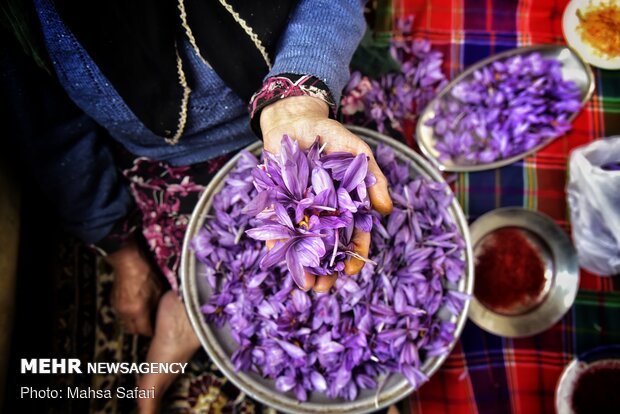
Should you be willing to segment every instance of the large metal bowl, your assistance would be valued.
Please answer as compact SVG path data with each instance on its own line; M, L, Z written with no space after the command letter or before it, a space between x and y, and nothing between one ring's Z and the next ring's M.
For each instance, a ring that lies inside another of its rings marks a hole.
M185 304L192 324L204 348L212 360L226 376L233 383L249 396L265 404L282 411L296 413L366 413L388 406L409 395L414 389L402 375L391 375L380 390L362 390L355 401L332 399L320 393L312 393L308 401L302 403L298 402L292 393L282 393L276 389L274 381L264 379L254 373L236 372L230 358L237 346L231 336L227 325L220 329L205 321L199 307L206 302L212 292L203 275L202 264L196 260L194 253L189 246L189 242L195 237L202 226L211 206L214 195L222 188L225 177L235 165L239 157L235 156L218 173L207 187L196 206L189 223L184 242L180 270ZM400 159L410 163L413 172L439 182L444 181L441 175L428 164L423 158L404 145L388 137L360 127L349 127L352 131L373 147L380 143L386 144L392 147ZM457 201L453 200L449 212L466 242L465 254L466 270L459 284L452 287L471 295L473 288L473 256L467 222ZM429 378L440 366L448 355L428 358L423 362L422 370ZM458 317L452 316L452 320L456 325L455 338L459 337L467 317L469 302L468 300L462 312ZM262 144L258 142L246 148L250 151L258 155L262 149ZM450 351L456 341L456 338L451 345Z

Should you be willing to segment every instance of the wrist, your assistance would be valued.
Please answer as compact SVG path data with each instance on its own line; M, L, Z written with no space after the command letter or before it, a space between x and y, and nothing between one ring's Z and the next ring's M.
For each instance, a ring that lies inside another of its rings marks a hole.
M268 78L263 85L261 89L254 94L250 101L249 108L252 129L259 137L263 137L264 129L262 128L263 122L262 111L268 107L271 107L270 112L277 114L289 115L288 112L292 112L294 116L298 111L316 110L316 103L306 105L303 100L289 101L290 98L305 97L311 97L323 102L328 106L327 114L335 117L335 103L331 93L323 81L311 75L282 74ZM273 123L270 116L265 116L265 123L269 125ZM272 106L286 100L288 101L285 105ZM291 108L281 111L282 107L291 105ZM321 106L321 117L324 110ZM284 116L280 116L279 119L284 119Z
M267 132L273 128L283 123L291 121L302 117L307 119L328 118L329 114L329 108L328 104L319 98L308 96L296 96L283 99L270 104L263 109L260 115L260 126L262 131Z

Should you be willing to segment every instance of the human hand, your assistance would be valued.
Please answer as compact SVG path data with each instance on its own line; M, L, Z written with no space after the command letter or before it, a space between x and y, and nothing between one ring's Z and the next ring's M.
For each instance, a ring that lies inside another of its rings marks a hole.
M151 336L153 332L151 313L155 308L162 293L162 287L156 275L142 253L137 243L132 239L127 244L117 251L106 256L105 260L113 269L115 277L111 294L111 302L122 325L128 333Z
M283 135L287 134L297 140L301 148L306 149L311 147L318 135L326 153L339 152L347 152L357 155L364 152L369 158L368 171L376 177L376 183L367 189L372 207L381 214L389 214L392 209L392 201L389 195L386 179L375 160L370 147L362 140L347 129L340 123L328 117L329 109L326 103L317 98L306 96L284 98L264 108L261 113L260 122L265 150L275 154L279 152ZM305 289L313 288L318 292L324 292L329 290L336 280L336 275L324 276L316 276L306 273L305 278ZM364 258L368 258L370 243L370 234L355 230L352 238L353 250ZM364 267L364 261L351 257L345 263L345 274L352 275L357 273ZM267 242L267 248L272 247L275 242Z

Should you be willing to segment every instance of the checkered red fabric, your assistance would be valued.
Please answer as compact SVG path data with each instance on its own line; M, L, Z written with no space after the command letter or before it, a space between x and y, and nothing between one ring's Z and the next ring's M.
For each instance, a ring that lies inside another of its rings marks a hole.
M620 342L620 295L614 292L618 278L601 277L582 271L579 295L575 304L563 319L547 331L529 338L507 339L487 333L468 321L457 346L438 372L409 399L410 413L553 413L555 389L561 372L575 355L598 345ZM568 232L570 227L565 188L567 181L567 161L572 149L596 139L620 134L620 71L607 71L594 68L596 89L592 98L573 123L572 131L526 159L500 169L458 175L454 185L455 194L470 220L498 207L519 206L539 211L551 217ZM395 16L415 15L414 36L430 39L434 48L444 52L444 72L451 78L473 63L501 51L533 44L564 43L561 25L562 15L568 0L394 0L393 7Z

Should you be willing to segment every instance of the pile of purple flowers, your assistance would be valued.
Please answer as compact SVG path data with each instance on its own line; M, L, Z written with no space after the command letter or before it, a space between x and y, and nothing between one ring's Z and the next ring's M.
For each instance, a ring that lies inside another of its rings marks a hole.
M502 62L497 61L474 72L472 78L456 84L446 99L439 101L435 108L435 116L425 124L434 128L434 135L437 140L435 147L440 154L440 160L451 160L458 164L471 164L488 163L520 154L540 144L566 133L570 128L569 117L580 109L580 92L575 82L562 80L561 63L554 59L545 59L538 52L524 56L517 55Z
M369 233L373 226L367 187L375 184L375 178L368 172L368 158L365 154L335 153L324 156L317 140L307 152L300 149L298 143L285 135L282 141L280 154L265 153L264 164L252 170L255 185L259 192L257 196L246 208L248 214L256 215L258 222L253 229L245 231L250 238L263 241L276 241L274 246L261 260L260 265L263 270L268 270L278 263L285 261L294 281L303 288L305 271L315 275L329 275L343 272L347 255L362 258L350 248L354 228Z
M448 82L441 70L443 56L441 52L432 50L429 40L412 38L413 15L398 22L398 34L394 36L390 42L390 51L392 56L401 66L400 73L387 73L376 79L371 79L358 71L353 72L341 100L341 111L344 122L364 126L373 126L381 133L387 128L403 133L403 121L408 120L415 123L418 115L432 99Z
M265 168L252 154L244 153L234 170L228 176L221 191L215 196L212 209L203 228L191 244L197 257L204 265L207 281L215 293L202 308L208 322L221 326L228 322L232 336L240 346L231 357L236 369L255 372L264 377L274 379L278 391L293 391L299 401L306 401L309 392L319 391L333 398L355 399L361 389L377 389L380 374L402 373L416 389L426 378L420 368L425 358L446 354L454 337L455 325L437 313L442 308L448 314L459 315L468 297L454 289L464 273L464 241L448 211L451 198L444 185L422 177L412 178L408 166L398 161L390 147L377 147L376 159L390 182L394 212L386 217L370 212L373 224L370 257L374 263L367 263L358 276L340 276L329 293L304 292L296 287L292 273L288 271L286 264L275 259L269 269L261 269L260 262L267 251L262 242L248 237L244 229L264 224L263 218L252 218L253 210L265 201L249 203L261 195L254 186L251 171ZM294 212L291 205L288 216L274 210L272 219L286 227ZM269 195L279 201L290 200L297 188L286 186L291 193L279 192ZM345 179L348 169L336 175ZM325 181L319 187L332 188Z

